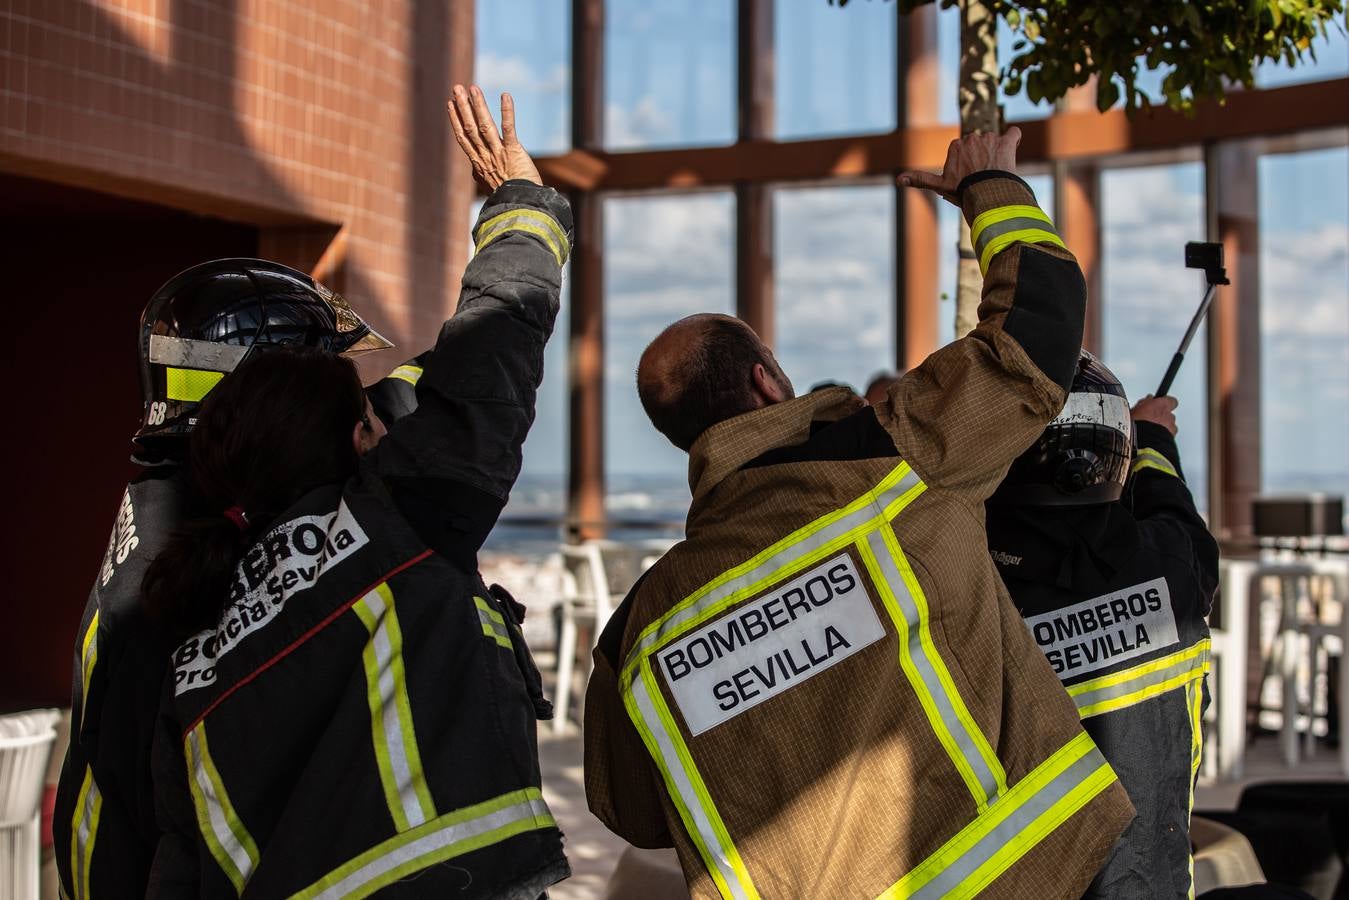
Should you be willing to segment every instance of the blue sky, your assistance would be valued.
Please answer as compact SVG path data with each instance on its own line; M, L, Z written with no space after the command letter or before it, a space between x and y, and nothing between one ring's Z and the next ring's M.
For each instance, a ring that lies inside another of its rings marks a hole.
M1264 480L1269 491L1321 484L1349 493L1349 155L1342 149L1263 157L1260 166ZM608 469L617 475L681 476L685 461L647 423L634 394L633 369L642 347L671 320L695 311L732 308L734 197L727 191L611 198L606 201L605 254L608 299L606 381ZM774 193L778 352L799 390L826 378L860 385L892 356L893 194L883 183L834 187L794 185ZM726 144L734 140L735 4L729 0L610 0L606 10L605 141L613 149ZM1190 163L1111 170L1103 176L1104 297L1104 356L1134 398L1154 388L1199 296L1200 278L1181 265L1181 245L1203 236L1202 165ZM782 0L775 11L777 135L781 140L894 128L895 4L857 0L841 11L822 0ZM489 94L509 89L516 98L522 141L535 154L563 151L569 145L569 5L555 0L485 0L478 4L477 78ZM565 312L549 352L537 423L526 449L526 478L559 484L565 465ZM1203 483L1203 354L1197 342L1176 389L1181 399L1181 445L1192 483ZM1263 85L1349 74L1349 43L1338 33L1319 45L1319 64L1294 71L1267 65L1258 74ZM940 99L942 121L954 122L958 30L953 11L942 12L938 44L945 78ZM944 291L953 283L956 212L944 206L940 224ZM1012 120L1047 114L1013 97L1006 106ZM950 302L934 297L944 340L950 338ZM1031 178L1043 206L1053 208L1049 178Z

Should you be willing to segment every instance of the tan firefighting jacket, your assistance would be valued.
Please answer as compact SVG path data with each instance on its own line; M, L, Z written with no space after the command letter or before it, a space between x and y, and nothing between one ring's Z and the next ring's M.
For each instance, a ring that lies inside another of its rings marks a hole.
M1082 894L1134 812L1114 773L1080 725L1077 711L1027 632L986 551L983 504L1010 464L1062 407L1080 346L1085 291L1080 271L1022 181L1005 173L983 173L962 184L964 207L986 277L978 327L913 370L874 409L841 388L822 391L740 416L705 431L690 452L691 505L686 536L633 589L599 640L586 706L586 782L590 807L612 830L639 847L675 846L694 897L1075 897Z

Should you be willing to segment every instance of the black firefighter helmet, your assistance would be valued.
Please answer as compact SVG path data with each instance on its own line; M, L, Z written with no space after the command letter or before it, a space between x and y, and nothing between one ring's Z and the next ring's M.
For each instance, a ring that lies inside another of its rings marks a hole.
M1110 370L1085 349L1080 354L1076 373L1064 408L1027 451L1017 458L990 501L996 503L1037 506L1063 506L1108 503L1119 499L1129 472L1134 436L1130 408L1122 385Z
M298 344L346 354L391 348L392 344L372 329L343 298L304 273L280 264L257 259L231 258L202 263L174 276L155 293L142 314L139 349L144 407L142 423L134 438L138 444L187 434L194 423L197 408L207 393L257 345Z

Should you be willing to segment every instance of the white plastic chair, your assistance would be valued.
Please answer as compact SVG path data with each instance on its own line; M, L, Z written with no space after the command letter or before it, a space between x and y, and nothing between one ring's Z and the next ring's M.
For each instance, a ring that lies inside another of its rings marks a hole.
M55 709L0 716L0 900L37 900L39 892L40 820L42 798L51 750L56 738L55 726L61 716Z
M555 733L563 733L567 726L573 683L579 624L593 625L592 640L596 639L615 608L606 571L601 542L587 542L579 545L562 545L561 552L564 570L563 580L564 590L561 606L561 626L557 654L557 682L555 690L553 729Z

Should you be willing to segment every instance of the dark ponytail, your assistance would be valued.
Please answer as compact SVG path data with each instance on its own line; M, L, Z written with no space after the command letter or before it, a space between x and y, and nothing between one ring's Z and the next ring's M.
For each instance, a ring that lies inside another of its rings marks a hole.
M353 425L365 420L365 398L354 365L346 358L308 347L256 347L239 367L213 389L202 404L190 439L189 468L194 495L193 514L175 534L148 569L143 582L143 601L148 612L186 634L214 625L228 599L234 567L245 549L271 524L272 520L308 492L321 485L343 482L355 472L358 457L351 440Z

